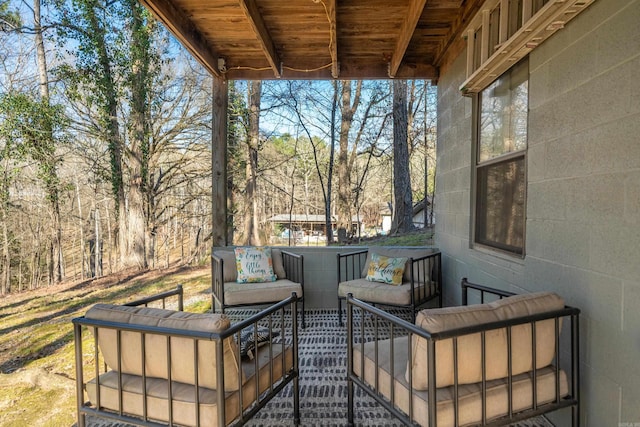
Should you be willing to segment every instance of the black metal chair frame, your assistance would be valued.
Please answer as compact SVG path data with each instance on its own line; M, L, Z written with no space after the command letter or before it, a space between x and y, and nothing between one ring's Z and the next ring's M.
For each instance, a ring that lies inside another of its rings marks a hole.
M554 361L555 369L556 400L545 404L537 404L536 380L532 382L534 400L532 408L518 412L513 412L511 394L512 374L507 377L509 390L508 415L488 421L485 415L487 387L486 381L482 380L483 418L480 426L503 426L546 413L570 407L572 416L572 427L580 427L579 368L579 309L567 306L561 310L484 324L436 333L430 333L425 330L366 303L358 300L349 295L347 299L347 340L348 345L347 360L348 426L354 426L354 385L358 386L407 426L415 426L412 404L414 391L409 381L409 414L404 413L390 400L377 391L379 382L377 369L375 376L374 387L354 373L354 363L360 363L360 372L364 372L364 346L365 340L364 322L360 322L361 326L359 333L355 328L354 317L373 319L376 326L373 339L378 341L379 330L385 327L392 339L404 336L419 336L427 340L428 358L428 390L436 390L436 341L453 338L454 366L458 337L475 333L481 333L481 345L484 350L486 331L507 328L507 337L510 337L513 326L529 324L535 332L535 322L547 319L555 319L555 331L556 353ZM568 318L570 331L569 392L564 398L560 398L559 372L560 368L560 318ZM515 294L471 283L465 278L461 283L463 304L467 305L469 289L480 292L480 301L485 302L485 294L490 294L501 299ZM437 427L437 410L436 393L428 392L428 427ZM454 389L455 426L459 426L457 409L458 391L457 374L454 373ZM354 361L354 346L360 346L360 361ZM412 345L408 346L408 360L412 360ZM532 333L532 348L536 348L536 336ZM413 378L410 364L407 378ZM508 365L511 366L511 351L508 355ZM392 350L390 366L394 366ZM535 366L535 352L533 352L533 366ZM395 375L392 367L391 378ZM536 369L532 371L535 378Z
M268 326L269 336L273 336L274 322L279 323L280 337L291 336L291 343L286 343L284 338L278 343L270 344L269 352L270 356L277 347L284 356L286 345L292 345L292 368L286 371L284 357L281 358L283 376L279 380L271 383L268 389L261 394L256 386L256 395L245 397L241 386L238 391L240 407L245 399L251 398L255 399L254 403L246 409L229 425L238 426L243 425L261 409L289 383L293 382L293 413L295 425L300 425L299 400L299 383L297 317L292 315L292 329L285 335L285 311L289 310L296 311L298 298L294 295L232 326L221 333L196 332L169 328L103 321L81 317L73 319L75 344L76 382L78 427L86 427L86 416L89 415L140 426L166 426L166 424L153 421L146 414L141 418L127 414L122 411L123 394L121 373L119 379L120 411L115 412L103 409L100 404L100 375L108 370L106 366L101 367L98 344L96 339L91 348L93 359L93 371L96 381L96 406L84 401L83 334L83 329L92 329L95 338L100 328L109 328L117 331L118 353L120 354L122 344L120 339L121 331L128 331L172 337L190 338L196 350L198 341L207 340L216 342L216 360L223 361L223 342L226 338L235 336L239 352L241 330L252 328L257 332L258 323ZM146 306L160 300L164 309L166 300L174 296L178 298L178 310L183 311L183 290L180 284L176 289L125 304L129 306ZM225 401L225 393L217 393L218 426L226 426ZM195 415L198 427L202 424L198 408L201 389L198 385L198 357L194 360L196 376L193 386L196 390ZM217 390L224 390L224 363L217 363ZM172 384L169 368L168 396L172 396L171 390ZM254 333L254 348L258 348L258 334ZM147 402L147 390L143 387L143 402ZM258 357L254 357L255 372L258 372ZM167 352L171 352L171 340L167 338ZM170 403L168 419L172 420L172 407ZM144 373L145 356L143 351L142 364ZM242 373L239 371L239 383L242 384ZM175 425L171 422L167 425Z
M211 257L212 261L211 265L212 271L212 309L215 313L217 303L220 307L221 312L224 313L226 308L235 307L244 307L260 305L266 305L276 303L277 301L231 305L225 303L224 290L224 260L212 253ZM301 306L301 312L302 328L306 328L304 296L305 298L304 283L304 259L303 255L281 250L285 275L288 280L300 284L303 295L297 298Z
M442 307L443 299L441 256L441 252L435 252L425 256L414 258L409 258L407 262L410 273L411 292L410 296L411 300L409 304L405 305L399 305L388 303L383 304L378 302L375 303L363 300L373 305L382 305L386 306L410 309L412 316L412 320L415 321L416 312L421 306L438 297L438 307ZM367 255L370 249L366 249L343 254L337 253L337 283L336 292L341 282L363 278L362 272L366 262ZM426 286L418 287L416 292L416 285L430 280L436 281L436 288L434 294L429 294ZM343 326L342 313L342 302L346 297L338 296L338 305L339 325ZM435 272L428 266L434 261ZM415 271L423 272L417 277L413 275ZM424 272L428 272L429 277L424 277ZM418 265L418 269L413 267Z

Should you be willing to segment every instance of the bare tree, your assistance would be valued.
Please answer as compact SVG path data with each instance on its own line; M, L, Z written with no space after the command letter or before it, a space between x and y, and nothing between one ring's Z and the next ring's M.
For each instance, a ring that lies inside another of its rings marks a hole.
M355 94L352 101L352 96L351 81L343 81L342 85L340 111L341 111L341 123L339 137L339 148L337 161L338 181L338 187L337 210L338 216L337 220L338 242L345 242L351 229L352 220L351 175L350 171L355 160L355 155L357 151L357 146L353 143L350 150L349 141L349 135L353 121L354 115L359 107L362 87L362 81L358 81L356 84Z
M259 230L257 190L258 158L258 154L260 147L260 131L259 127L260 119L260 109L262 81L251 81L248 86L249 108L249 131L247 142L246 176L245 195L244 234L245 243L249 245L260 245L261 241Z
M409 170L409 155L407 141L408 118L407 117L407 84L405 80L394 80L392 84L393 86L393 126L394 136L393 140L394 150L394 211L391 232L393 234L409 231L413 227L412 220L412 194Z

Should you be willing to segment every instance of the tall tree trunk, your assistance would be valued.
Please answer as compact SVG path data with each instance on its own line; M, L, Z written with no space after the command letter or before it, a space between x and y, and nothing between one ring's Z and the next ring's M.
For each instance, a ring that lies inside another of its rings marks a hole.
M333 243L333 233L331 209L332 191L332 187L335 153L336 125L336 117L338 106L338 82L334 80L333 83L333 96L331 114L331 131L330 152L327 176L327 187L325 203L325 230L327 242L327 246Z
M37 64L39 79L39 89L40 95L43 100L48 100L49 97L47 67L46 58L41 22L41 0L34 0L33 8L34 20L34 35L36 51Z
M6 144L3 150L0 154L3 157L1 169L2 173L1 179L2 179L0 190L0 218L2 225L2 266L3 266L0 291L3 296L10 291L11 265L11 256L8 224L9 196L9 188L10 174L8 170L9 166L9 159L5 152L9 150Z
M227 131L227 171L235 170L238 166L237 162L239 149L239 131L240 123L238 119L238 111L235 109L239 107L240 99L240 95L236 87L235 81L228 81L228 97L227 118L228 122ZM227 242L233 244L235 237L234 216L236 207L234 173L227 173L227 220L226 224L227 228Z
M261 245L261 241L258 228L257 185L258 152L259 146L259 124L261 93L261 81L251 81L249 84L249 102L250 100L249 117L248 154L246 166L245 208L245 236L246 244L251 245Z
M52 222L51 233L51 247L49 253L50 276L48 281L57 283L61 282L64 275L63 263L62 236L59 200L59 191L55 153L55 145L53 141L53 132L51 128L45 130L47 140L44 144L49 144L49 150L41 149L42 157L39 162L44 164L48 174L45 185L50 206L50 211ZM34 34L39 81L39 87L41 102L49 107L48 73L41 21L41 0L34 0L33 6L34 20Z
M7 222L7 216L5 210L5 206L3 206L2 219L2 231L3 249L2 253L3 261L2 282L0 291L1 295L6 295L10 290L11 268L11 261L9 245L10 244L9 237Z
M117 86L112 68L112 61L107 47L106 30L96 14L96 9L91 5L86 5L82 14L88 25L88 37L93 40L98 66L95 72L96 85L102 99L100 106L100 114L105 127L105 137L108 147L110 167L110 181L112 194L115 204L115 233L110 236L113 240L112 245L116 247L120 258L120 264L124 266L127 254L128 230L127 202L124 188L123 167L123 144L118 119L118 111L119 107ZM113 269L112 261L109 268Z
M351 98L351 81L342 81L341 126L339 140L339 148L337 169L338 171L338 187L337 210L338 218L337 222L338 232L338 240L342 243L346 241L351 230L352 220L351 210L352 204L351 166L354 160L354 155L350 156L349 145L349 134L353 122L353 118L359 106L362 81L358 81L356 89L356 93L352 105ZM357 147L352 147L352 154L353 150Z
M127 3L132 15L131 38L131 143L128 157L130 180L128 212L129 216L128 245L128 265L143 269L148 267L148 244L147 237L150 233L148 227L153 226L148 220L148 214L151 208L148 204L149 181L149 157L150 149L148 128L150 72L150 29L142 14L142 8L137 2L131 1Z
M86 277L86 272L85 268L87 264L86 261L86 246L84 230L85 222L83 216L82 207L82 203L80 195L80 185L79 180L77 174L75 177L76 196L78 205L79 232L80 262L81 266L80 273L81 273L80 277L83 281Z
M429 113L428 94L431 83L429 80L425 80L424 85L425 87L423 92L424 100L423 134L424 142L424 183L423 181L424 191L423 216L424 229L426 229L430 226L429 215L429 209L431 202L429 202L429 143L429 137L428 133L429 129L428 122Z
M113 257L114 246L113 244L115 239L112 239L112 230L110 213L110 209L106 205L104 209L105 211L107 235L106 241L103 237L102 242L103 252L105 247L105 242L111 242L108 253L108 257L109 257L108 261L109 269L108 274L113 273L114 269L114 255ZM105 273L104 272L104 268L101 268L101 274ZM102 231L100 235L102 238ZM101 261L103 259L101 256Z
M143 211L144 207L144 202L141 160L138 155L131 153L128 163L129 163L130 182L128 202L128 235L126 251L126 255L123 260L123 266L143 269L147 267L145 248L145 219ZM132 148L137 149L134 145Z
M393 129L394 137L393 141L394 151L394 212L391 231L392 234L409 231L412 227L412 195L409 168L409 159L407 139L408 120L407 115L407 83L403 80L393 80Z
M101 233L100 220L100 211L96 208L94 212L95 241L94 252L94 277L102 277L103 273L102 264L102 255L103 251L101 243L103 241Z

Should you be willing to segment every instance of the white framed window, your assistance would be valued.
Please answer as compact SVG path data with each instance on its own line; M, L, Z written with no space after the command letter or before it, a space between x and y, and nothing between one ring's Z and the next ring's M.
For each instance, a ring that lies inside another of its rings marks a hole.
M475 109L477 115L475 182L474 243L516 255L524 256L526 212L526 166L528 115L528 60L525 58L506 72L478 94Z

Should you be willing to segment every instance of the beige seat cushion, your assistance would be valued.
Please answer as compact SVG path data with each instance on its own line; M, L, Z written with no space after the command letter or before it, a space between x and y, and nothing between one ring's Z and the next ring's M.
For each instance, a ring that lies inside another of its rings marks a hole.
M155 326L190 331L212 332L217 333L226 330L230 325L229 319L223 314L202 314L152 308L97 304L86 313L85 318L137 325ZM171 376L173 380L187 384L193 384L195 380L194 351L194 340L180 337L171 337L171 361L180 361L180 363L172 363ZM147 377L168 378L167 365L167 340L165 336L153 334L145 334L145 364ZM125 374L142 375L142 356L141 333L123 330L120 335L121 349L120 371ZM208 340L198 340L198 366L200 386L216 389L216 359L215 342ZM227 391L239 389L239 377L242 373L239 369L239 356L232 337L224 341L225 387ZM117 331L109 328L98 328L98 345L106 363L112 370L118 370Z
M406 305L410 304L411 300L411 286L410 282L405 282L401 285L397 286L379 282L372 282L363 278L339 283L338 289L338 297L346 297L350 292L356 298L369 302L383 304ZM425 285L424 283L415 283L414 295L418 300ZM430 283L427 290L427 297L433 295L435 289L435 285Z
M223 282L235 282L237 279L237 270L235 254L233 250L217 250L212 253L223 260ZM271 248L271 253L274 273L278 279L286 279L286 274L284 268L282 252L280 249Z
M173 402L173 420L177 425L196 426L194 385L172 382ZM147 377L147 416L157 421L168 422L168 387L167 380ZM270 364L268 347L263 347L258 354L260 392L263 392L282 377L282 358L280 345L274 345L273 350L273 358ZM124 374L122 378L123 384L123 411L128 414L143 417L142 376ZM119 411L118 384L118 376L116 371L110 371L100 376L100 406L115 411ZM218 418L217 391L200 386L199 400L200 420L202 426L216 426ZM242 398L244 409L248 408L255 400L255 361L243 362L243 369L247 374L247 379L242 388L243 394ZM239 415L239 391L225 393L225 418L227 425ZM95 379L85 385L92 405L97 405L96 387ZM285 350L285 371L289 371L293 365L293 353L290 347Z
M410 397L409 386L405 378L408 355L408 337L394 338L394 363L392 372L390 364L390 340L378 341L378 359L377 379L378 389L387 399L391 399L391 380L393 376L394 404L408 415ZM482 396L481 383L459 386L458 414L459 424L463 426L479 423L482 419ZM506 415L508 411L508 387L506 378L487 382L486 412L488 420ZM376 379L375 347L373 341L364 345L365 363L361 365L361 348L359 344L354 346L354 356L353 365L355 374L361 377L364 370L364 381L375 388ZM530 373L526 373L513 377L513 410L517 412L532 407L532 377ZM437 388L437 427L448 427L454 425L454 387ZM548 403L556 399L556 379L555 368L550 366L537 371L537 392L538 404ZM420 425L428 425L428 391L418 391L414 389L412 400L414 421ZM568 392L567 376L560 370L560 396L566 396Z
M293 291L299 298L303 297L302 287L300 283L296 283L286 279L280 279L273 282L247 283L228 282L224 284L224 300L226 305L259 304L280 301L290 297Z
M432 333L450 330L562 309L564 305L562 298L554 293L543 292L514 296L486 304L421 310L416 317L416 325ZM477 333L458 337L458 384L467 384L479 382L482 378L481 347L481 334ZM507 329L503 328L486 332L486 380L504 378L508 375L507 350ZM532 329L530 323L513 327L511 333L513 362L512 371L514 375L532 370ZM552 363L555 352L555 319L536 322L536 367L540 369ZM436 387L444 387L454 384L453 339L447 339L436 342ZM413 387L425 391L428 387L427 341L420 337L413 337Z

